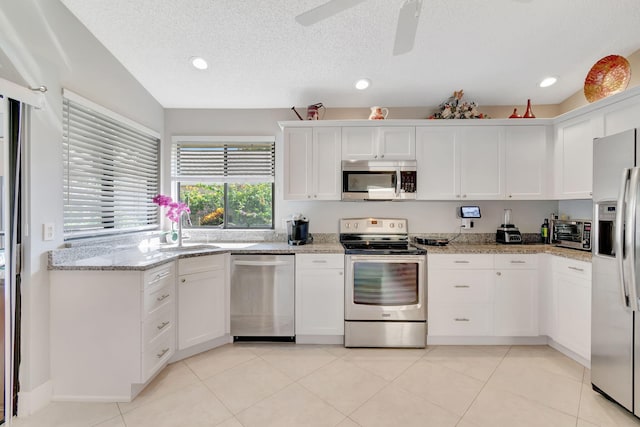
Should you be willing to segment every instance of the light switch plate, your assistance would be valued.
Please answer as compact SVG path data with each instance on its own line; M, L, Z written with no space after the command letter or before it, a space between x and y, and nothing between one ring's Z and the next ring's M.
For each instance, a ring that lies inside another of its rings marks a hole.
M55 234L55 223L49 222L51 223L47 223L43 224L43 240L48 241L54 240Z

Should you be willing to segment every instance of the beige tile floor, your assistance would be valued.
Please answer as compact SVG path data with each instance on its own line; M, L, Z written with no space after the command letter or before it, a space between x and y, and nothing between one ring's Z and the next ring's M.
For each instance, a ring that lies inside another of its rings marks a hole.
M236 427L273 426L330 426L513 427L526 426L547 427L640 426L640 421L591 390L588 370L551 348L544 346L432 346L425 349L348 349L338 346L317 346L286 344L241 343L227 345L168 366L133 402L124 404L54 403L28 418L13 420L16 427L85 426L115 427L210 426Z

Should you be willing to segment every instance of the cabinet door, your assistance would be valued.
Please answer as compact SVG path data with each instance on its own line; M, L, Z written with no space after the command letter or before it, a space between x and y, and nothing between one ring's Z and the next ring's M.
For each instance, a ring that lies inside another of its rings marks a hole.
M501 270L496 271L496 276L494 300L494 334L498 336L538 336L538 276L536 270Z
M312 174L313 190L313 199L324 200L341 200L341 129L337 127L325 128L313 128L313 170Z
M311 198L313 173L312 170L312 158L313 130L310 128L286 128L284 132L284 200L298 200Z
M378 158L388 160L413 160L416 158L415 147L415 127L380 127L378 138Z
M492 126L482 127L461 128L458 133L458 139L460 146L460 186L461 198L473 200L486 199L498 199L503 198L504 193L503 189L504 175L503 161L504 157L502 153L503 149L502 134L501 128Z
M378 158L377 137L377 128L369 127L342 127L342 160L369 160Z
M424 200L454 200L460 196L459 168L455 129L447 128L417 127L416 132L416 156L418 172L417 177L417 199Z
M296 279L295 284L296 312L295 327L297 335L344 335L344 255L296 255Z
M220 337L225 334L226 310L226 299L225 284L226 274L224 269L178 276L178 346L180 350Z
M555 176L556 180L556 192L558 197L562 199L570 199L591 198L592 189L593 153L593 143L594 133L590 117L562 124L558 127L555 150L556 164Z
M576 277L562 274L557 274L558 308L558 334L557 341L562 345L575 352L586 359L590 359L591 333L591 295L590 282Z
M506 195L508 199L540 199L545 196L546 178L545 168L546 148L546 126L508 126L505 130L505 183Z

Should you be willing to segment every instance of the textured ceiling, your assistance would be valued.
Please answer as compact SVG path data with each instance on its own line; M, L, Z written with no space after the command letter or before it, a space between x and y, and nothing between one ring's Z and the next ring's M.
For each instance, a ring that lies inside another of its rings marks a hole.
M477 101L481 105L521 105L530 97L535 104L557 104L582 88L586 74L597 60L609 54L629 55L640 48L640 0L424 0L414 48L411 52L396 57L392 53L397 16L403 0L369 0L310 27L301 26L294 20L295 16L320 4L325 0L60 0L165 108L269 108L299 106L320 102L330 107L397 106L435 106L459 89L465 89L465 99ZM209 70L199 71L191 68L188 59L193 56L202 56L209 61ZM560 79L556 85L543 90L536 85L546 75L555 75ZM352 86L359 77L369 77L373 83L367 91L356 91Z

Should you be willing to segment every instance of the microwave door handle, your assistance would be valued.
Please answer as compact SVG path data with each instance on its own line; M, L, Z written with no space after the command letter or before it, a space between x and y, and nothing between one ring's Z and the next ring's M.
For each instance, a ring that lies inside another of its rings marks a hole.
M625 267L624 258L625 254L624 249L624 226L625 214L624 210L629 178L629 169L623 169L616 206L615 233L614 240L614 244L619 277L620 290L623 304L625 307L629 307L628 294L626 288Z
M628 201L626 210L625 243L625 257L628 267L627 269L628 275L629 307L634 311L638 311L638 301L636 269L636 222L638 198L638 193L640 182L640 168L631 168L629 183Z

